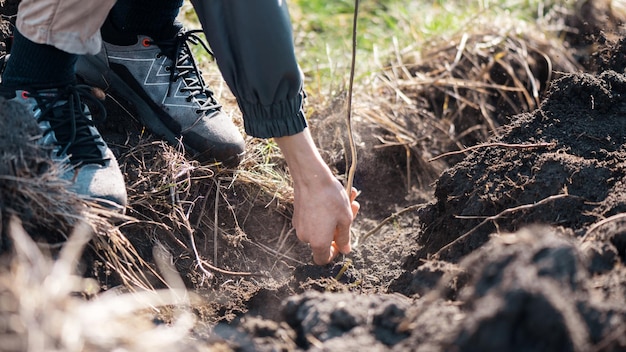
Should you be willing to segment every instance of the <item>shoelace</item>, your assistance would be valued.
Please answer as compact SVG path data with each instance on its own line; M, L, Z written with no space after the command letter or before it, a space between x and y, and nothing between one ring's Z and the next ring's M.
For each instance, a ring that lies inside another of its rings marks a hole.
M168 97L171 93L172 83L176 82L179 78L183 78L185 84L181 91L190 93L186 101L191 101L194 99L198 102L199 106L196 112L200 114L221 109L221 106L214 97L213 91L209 89L202 76L195 59L191 51L190 44L195 45L200 45L212 56L214 56L207 43L195 33L201 33L202 30L180 31L175 38L166 40L151 41L148 43L158 45L165 55L171 55L174 59L174 67L170 69L170 83L168 89Z
M38 108L42 111L37 121L40 122L47 121L51 127L43 132L44 137L54 131L56 139L55 145L61 147L56 156L68 155L72 164L76 165L95 164L104 165L108 158L104 158L99 146L105 145L98 134L93 133L90 127L95 126L95 122L91 117L91 113L86 113L84 100L91 101L102 113L100 120L106 119L106 112L102 103L91 94L91 87L83 85L72 85L59 89L51 95L52 90L31 91L25 92L26 97L33 98L37 101Z

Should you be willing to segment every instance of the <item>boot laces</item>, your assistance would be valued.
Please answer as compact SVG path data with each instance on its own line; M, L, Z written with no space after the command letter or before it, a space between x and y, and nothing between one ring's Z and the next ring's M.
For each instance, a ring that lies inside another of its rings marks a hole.
M173 67L169 68L170 74L168 92L169 97L171 93L172 84L182 77L184 84L180 91L188 93L187 101L195 100L199 105L196 111L199 114L220 110L221 106L214 97L214 93L205 82L198 66L197 62L192 53L190 45L201 45L203 49L212 56L214 55L205 41L196 34L203 31L199 30L180 31L175 38L164 40L157 40L149 41L150 44L158 45L161 49L163 55L166 55L172 59L174 63Z
M51 90L33 91L26 91L24 96L36 99L37 105L41 112L37 122L48 122L50 127L43 131L44 137L53 132L55 138L54 145L60 147L56 153L59 158L67 154L72 165L97 164L104 166L109 159L104 157L100 147L105 145L99 134L92 129L95 125L92 115L83 100L93 103L101 113L100 122L106 118L106 112L102 103L91 94L91 87L83 85L71 85L58 89L53 94Z

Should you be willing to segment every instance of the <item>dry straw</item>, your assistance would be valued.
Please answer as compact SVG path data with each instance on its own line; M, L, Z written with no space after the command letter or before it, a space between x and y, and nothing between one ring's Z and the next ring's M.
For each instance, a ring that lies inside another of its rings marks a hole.
M166 290L145 290L123 293L112 290L98 295L99 282L76 275L75 270L83 249L92 236L91 226L84 222L79 223L59 253L57 260L51 260L27 234L16 217L10 217L8 231L13 244L14 253L9 270L0 273L0 289L4 291L3 302L10 300L15 306L13 311L2 311L2 321L9 322L8 329L4 332L2 349L8 351L143 351L154 350L185 351L190 350L187 339L196 319L185 309L179 308L171 324L154 325L153 321L156 309L163 306L186 307L190 306L190 297L180 279L169 274L171 288ZM167 260L156 260L159 267L166 273L175 272ZM168 257L159 247L157 258ZM88 294L92 299L87 300L76 293Z
M108 210L81 198L68 190L68 183L59 177L66 171L48 159L48 151L35 144L40 130L31 114L19 103L0 99L0 144L0 210L3 265L0 270L0 350L7 351L111 351L116 349L128 351L143 351L161 348L174 351L190 350L185 342L194 323L194 316L181 307L190 307L190 296L180 278L176 276L170 260L157 260L168 256L157 246L154 265L144 262L115 224L137 220ZM117 272L128 292L123 293L113 290L100 294L101 283L78 275L83 252L89 242L89 248L109 269ZM171 324L157 326L152 321L158 308L164 306L178 307ZM170 289L154 291L145 273L149 273ZM32 238L44 238L44 242L38 243Z

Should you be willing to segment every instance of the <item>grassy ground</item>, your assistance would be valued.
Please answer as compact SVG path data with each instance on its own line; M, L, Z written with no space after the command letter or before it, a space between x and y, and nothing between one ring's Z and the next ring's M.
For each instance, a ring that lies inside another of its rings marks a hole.
M506 19L507 24L501 29L518 28L520 21L533 25L548 13L571 2L567 1L511 0L485 1L451 1L411 2L392 0L390 1L360 1L357 28L357 53L356 82L364 82L369 77L394 61L397 56L408 52L417 55L447 40L461 32L471 31L473 27L487 23L503 23L501 19ZM330 2L319 0L310 1L298 0L290 3L297 49L301 66L307 77L307 86L313 97L317 94L328 96L336 94L345 88L346 79L348 75L352 45L352 29L355 1L347 0Z

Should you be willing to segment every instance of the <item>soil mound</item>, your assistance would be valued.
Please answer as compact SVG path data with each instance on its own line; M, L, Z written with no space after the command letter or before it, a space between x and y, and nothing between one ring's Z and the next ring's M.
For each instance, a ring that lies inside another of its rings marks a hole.
M624 151L626 119L625 76L614 71L606 71L597 76L589 74L566 75L555 82L548 98L537 111L517 116L515 122L507 126L501 138L493 139L467 156L465 160L443 173L437 183L435 194L437 201L424 210L425 232L420 239L426 246L408 262L407 269L429 254L437 253L437 257L455 260L469 253L487 240L490 233L498 231L514 231L527 224L538 223L558 225L571 229L578 234L583 234L586 228L601 219L624 211L624 202L621 196L624 179ZM426 219L437 219L430 223Z
M600 350L610 350L624 344L623 336L615 336L614 329L621 330L626 316L622 300L610 301L599 295L590 274L592 265L588 257L567 229L539 226L531 226L511 234L501 234L460 262L458 273L445 278L442 283L453 277L463 276L467 283L459 293L456 301L460 306L459 316L445 334L439 335L438 350L487 351L589 351L593 345ZM405 347L416 346L423 338L420 331L414 329L410 338L402 342ZM450 294L446 288L440 287L437 293L424 300L441 299ZM423 311L418 310L409 320L418 322ZM615 274L624 275L620 267Z
M295 332L297 348L315 350L357 349L362 350L454 350L475 351L526 350L549 351L619 350L626 347L624 336L626 313L624 264L626 260L624 233L626 136L626 78L622 67L608 67L604 72L566 74L553 82L546 98L536 111L515 116L498 137L468 150L464 160L443 173L437 182L434 201L417 212L423 231L413 236L413 253L406 257L401 275L391 283L388 290L413 299L409 303L395 295L305 294L288 298L282 309L283 318ZM623 41L613 46L613 56L624 57Z

